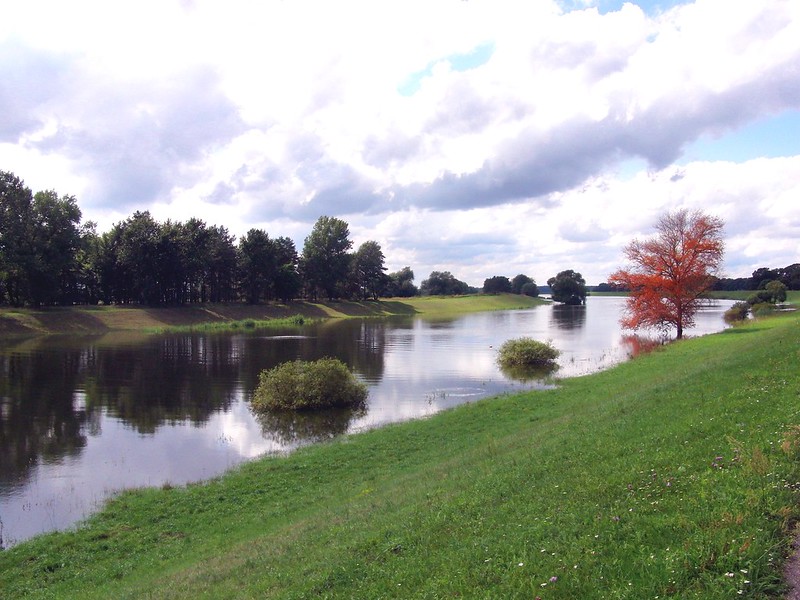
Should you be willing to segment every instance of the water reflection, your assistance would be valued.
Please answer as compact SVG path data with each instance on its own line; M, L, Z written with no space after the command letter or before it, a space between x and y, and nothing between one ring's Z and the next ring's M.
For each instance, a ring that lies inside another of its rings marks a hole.
M261 427L265 438L273 440L283 446L293 447L301 443L318 442L330 439L342 434L346 433L355 419L365 417L368 411L366 407L359 408L349 408L318 411L272 411L254 414Z
M73 405L73 397L81 367L79 354L71 353L65 355L39 354L29 357L17 355L0 355L0 398L2 402L2 418L0 422L0 495L29 478L30 471L39 461L54 462L66 457L78 455L87 442L85 430L87 423L94 422L96 432L98 425L91 417L91 407Z
M580 375L602 369L644 350L652 340L621 335L617 323L623 300L590 298L585 307L544 306L531 310L475 314L449 320L429 321L417 318L339 320L279 331L226 334L59 336L12 342L0 340L0 529L7 545L45 530L65 527L85 516L107 496L124 487L183 483L211 477L243 461L266 452L280 451L345 433L426 415L490 395L543 386L541 379L554 374L501 372L497 364L497 349L508 339L525 336L551 341L562 352L556 377ZM369 387L368 409L361 411L332 411L314 415L283 413L254 416L248 406L260 372L287 360L328 357L343 359ZM701 313L695 334L721 329L724 304Z
M556 305L552 307L551 316L551 320L554 326L565 330L578 329L583 328L586 324L586 319L587 307L584 303L583 305Z
M640 355L648 353L662 346L667 342L666 338L660 337L650 337L638 335L623 335L621 338L621 344L626 349L627 353L630 358L635 358Z
M500 366L501 372L509 379L525 383L536 382L546 386L547 383L557 371L559 367L556 363L543 365L533 366Z

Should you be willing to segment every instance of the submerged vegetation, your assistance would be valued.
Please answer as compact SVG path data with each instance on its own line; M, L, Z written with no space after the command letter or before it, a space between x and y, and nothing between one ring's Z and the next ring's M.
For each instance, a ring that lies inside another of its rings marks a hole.
M563 380L558 388L479 401L422 419L306 447L287 456L262 458L207 483L125 492L76 531L46 535L0 552L0 590L12 598L423 597L485 597L557 599L687 597L710 599L781 597L785 592L782 569L798 517L798 463L800 315L786 312L769 319L750 320L724 333L683 341L592 376Z
M286 362L270 369L262 371L252 401L253 408L260 411L272 409L307 410L327 408L361 407L366 401L368 393L366 385L358 379L340 359L324 358L313 361L298 360Z
M509 369L524 367L540 367L550 365L559 357L560 351L549 342L542 342L529 338L524 337L507 341L499 348L498 363L502 368Z

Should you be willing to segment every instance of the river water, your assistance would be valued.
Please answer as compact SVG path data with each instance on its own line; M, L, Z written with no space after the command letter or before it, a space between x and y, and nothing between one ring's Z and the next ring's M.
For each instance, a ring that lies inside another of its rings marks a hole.
M420 318L334 320L280 331L212 334L148 335L115 332L101 336L52 336L0 342L0 547L7 547L39 533L69 527L99 508L105 499L123 489L144 486L178 485L213 477L242 462L272 452L283 452L301 445L402 420L423 417L453 406L489 396L546 386L553 382L517 380L501 371L496 363L498 347L508 339L524 336L551 342L562 352L556 377L585 375L612 366L645 348L651 342L621 332L618 323L624 298L590 297L585 307L547 305L526 310L477 313L456 318L436 320ZM309 360L326 356L341 358L368 386L370 394L366 411L335 410L312 415L254 415L248 405L261 370L297 358ZM689 335L700 335L724 329L722 313L732 303L720 301L702 311Z

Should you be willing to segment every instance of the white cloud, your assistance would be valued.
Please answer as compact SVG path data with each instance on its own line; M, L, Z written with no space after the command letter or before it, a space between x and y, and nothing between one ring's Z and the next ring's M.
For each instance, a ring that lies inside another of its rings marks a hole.
M30 1L9 6L0 27L0 169L15 171L30 187L76 194L86 217L100 221L100 228L147 207L160 219L197 216L239 234L254 226L301 241L319 214L345 217L355 236L380 240L392 269L410 264L420 280L432 270L448 270L475 285L490 275L528 272L541 283L564 267L582 271L590 283L602 281L620 258L620 249L633 235L645 235L660 211L686 205L717 213L728 221L731 275L746 275L751 266L784 266L798 260L797 158L753 160L739 164L708 161L676 165L686 147L698 139L730 132L786 111L800 111L800 4L789 0L732 3L721 0L695 0L658 13L629 2L604 15L596 8L567 11L556 1L325 2L151 2L130 3ZM452 60L481 48L492 48L472 69L456 69ZM406 97L397 89L416 74L420 86Z

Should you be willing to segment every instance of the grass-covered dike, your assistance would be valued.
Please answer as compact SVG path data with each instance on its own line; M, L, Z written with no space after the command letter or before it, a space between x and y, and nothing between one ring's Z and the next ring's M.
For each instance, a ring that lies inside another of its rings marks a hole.
M512 294L480 294L454 297L431 296L407 298L382 299L378 301L323 301L315 302L299 300L287 303L270 303L250 305L237 303L188 305L179 307L148 307L129 305L22 308L0 307L0 336L23 336L57 334L101 334L114 331L135 331L148 333L229 331L289 326L315 320L357 317L364 318L421 315L430 318L448 318L475 311L505 310L530 308L546 303L542 299Z
M780 598L784 592L782 570L799 512L800 462L800 316L792 313L748 323L720 334L686 340L599 374L562 381L559 388L491 399L453 409L427 419L394 425L300 450L288 456L261 459L205 484L124 493L76 532L46 535L0 553L0 589L4 598L670 598Z

